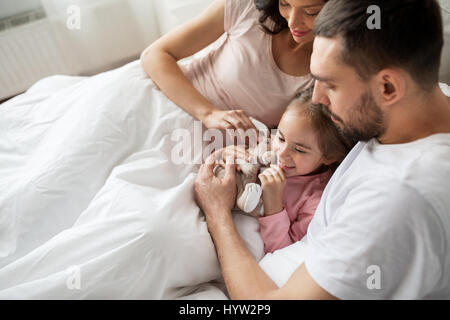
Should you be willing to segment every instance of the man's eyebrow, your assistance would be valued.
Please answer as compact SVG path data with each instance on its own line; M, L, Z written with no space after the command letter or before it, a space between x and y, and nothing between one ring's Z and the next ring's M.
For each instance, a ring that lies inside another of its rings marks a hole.
M293 143L305 149L311 150L313 149L300 143L297 143L295 142ZM281 131L282 130L278 129L279 134L284 138L284 136Z
M312 73L311 74L312 78L315 80L323 82L335 82L335 80L331 78L327 78L316 75Z

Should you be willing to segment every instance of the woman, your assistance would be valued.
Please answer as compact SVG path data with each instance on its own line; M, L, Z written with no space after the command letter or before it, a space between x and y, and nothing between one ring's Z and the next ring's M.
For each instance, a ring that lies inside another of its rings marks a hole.
M207 128L226 129L246 129L254 127L248 117L253 116L271 126L278 124L285 106L298 92L313 84L309 74L309 66L314 36L312 32L314 21L326 1L322 0L255 0L234 1L230 0L216 0L203 14L162 37L143 52L141 59L144 70L170 99L184 110L203 123ZM216 42L214 47L205 57L195 59L186 65L178 66L177 61L196 53L221 37L225 33L223 41Z
M311 30L316 16L324 4L324 0L283 0L277 1L217 0L201 15L158 40L142 53L142 67L152 79L145 74L139 64L133 63L118 69L83 80L54 94L29 112L38 112L42 118L38 126L25 123L36 134L42 135L42 141L32 153L32 142L18 156L26 160L23 178L5 177L10 186L0 205L8 209L5 219L11 218L10 240L3 243L13 253L0 261L0 298L52 298L65 299L82 298L149 299L182 297L192 292L190 287L220 278L220 270L215 250L205 222L193 197L194 179L199 167L193 162L176 165L170 161L174 146L171 135L176 128L192 129L195 119L201 120L208 129L252 128L248 117L252 116L271 126L277 125L286 106L296 93L313 84L308 69L313 37ZM183 64L178 61L197 52L212 43L211 51ZM46 120L47 111L54 115L55 105L59 111L51 121ZM31 223L20 230L17 217ZM19 123L22 119L11 113Z

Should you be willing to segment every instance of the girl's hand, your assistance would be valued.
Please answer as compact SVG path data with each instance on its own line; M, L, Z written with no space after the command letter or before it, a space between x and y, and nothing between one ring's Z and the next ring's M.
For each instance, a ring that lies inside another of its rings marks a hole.
M264 207L264 212L265 216L269 216L278 213L282 211L284 207L283 204L283 197L286 184L286 177L282 169L275 165L271 165L271 167L259 175L263 191L262 195Z
M249 129L256 129L248 116L241 110L233 110L229 111L215 110L207 115L202 119L200 119L203 123L208 129L220 129L218 130L235 129L233 130L241 129L245 131Z

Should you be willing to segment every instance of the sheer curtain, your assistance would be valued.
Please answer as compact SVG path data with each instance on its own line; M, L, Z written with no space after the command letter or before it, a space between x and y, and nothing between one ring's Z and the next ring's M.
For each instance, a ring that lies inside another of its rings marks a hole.
M213 0L40 0L43 6L58 38L73 74L94 74L109 68L117 67L125 62L138 58L143 49L156 39L176 26L194 17L204 10ZM72 29L68 28L68 19L76 19L77 11L79 12L79 28Z

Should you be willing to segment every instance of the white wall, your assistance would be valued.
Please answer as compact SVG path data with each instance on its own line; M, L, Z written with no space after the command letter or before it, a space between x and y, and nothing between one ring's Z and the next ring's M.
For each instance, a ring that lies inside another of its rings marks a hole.
M73 74L91 74L118 65L122 62L133 58L149 44L178 25L194 17L203 11L214 0L41 0L54 26L55 32L60 40L64 52L70 64L69 68ZM440 81L450 83L450 0L439 0L443 10L445 34L445 40L440 77ZM82 29L78 31L70 31L64 26L67 16L66 9L71 4L78 4L82 9ZM9 7L23 8L27 2L29 6L36 5L39 0L1 0L0 3L5 4Z
M155 14L152 1L143 0L41 0L45 8L69 65L70 74L80 74L89 75L117 66L124 62L137 58L144 48L159 37L160 33ZM67 24L68 15L67 8L75 2L81 9L80 14L81 19L80 29L68 29Z
M2 12L6 15L19 13L42 5L47 13L47 19L0 32L0 100L22 92L39 79L55 74L90 75L111 69L138 58L141 52L164 33L199 14L212 0L0 0ZM80 28L71 30L67 26L67 21L71 14L67 10L72 5L76 5L80 10Z
M171 0L159 1L155 0L155 11L157 15L157 19L160 30L162 34L166 33L171 30L176 26L193 18L199 14L206 9L209 4L213 2L213 0Z
M161 35L155 13L152 0L42 0L42 4L47 14L47 18L0 32L0 100L4 99L22 92L35 82L44 77L56 74L83 75L91 75L117 67L138 58L141 52ZM67 10L69 6L75 4L80 8L80 29L68 29L67 21L71 14ZM20 11L24 7L17 6L15 11ZM13 0L18 4L22 0Z

